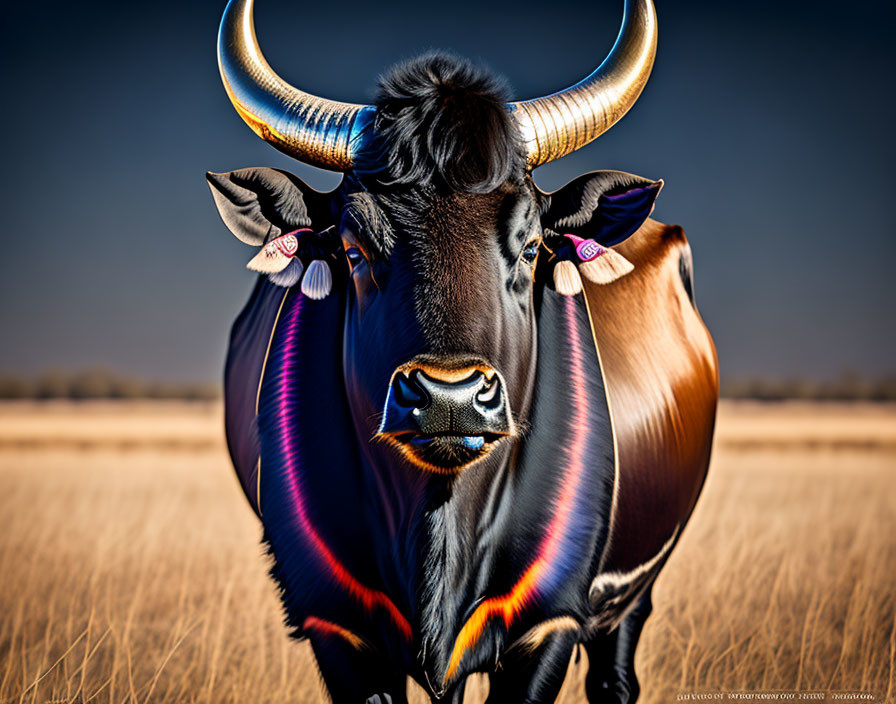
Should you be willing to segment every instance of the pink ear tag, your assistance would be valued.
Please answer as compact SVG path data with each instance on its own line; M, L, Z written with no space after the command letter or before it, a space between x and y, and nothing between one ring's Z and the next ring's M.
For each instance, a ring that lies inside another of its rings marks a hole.
M566 237L570 239L574 243L576 253L583 262L591 261L607 253L608 249L591 239L583 239L567 233Z
M299 234L304 230L297 230L277 237L266 243L251 261L246 265L249 269L263 273L274 274L285 270L298 254L299 246Z
M266 248L272 255L274 250L287 257L293 258L298 250L299 241L294 233L289 233L274 239L266 245Z
M574 244L576 254L580 260L578 270L584 278L593 283L602 285L611 283L631 272L634 267L625 257L613 250L605 247L592 239L583 239L573 235L567 234L565 236Z

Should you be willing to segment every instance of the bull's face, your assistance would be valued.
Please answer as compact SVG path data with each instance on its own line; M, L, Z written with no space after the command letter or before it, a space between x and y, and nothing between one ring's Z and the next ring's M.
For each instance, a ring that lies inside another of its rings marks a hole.
M533 381L536 333L532 302L533 274L541 238L534 190L522 179L482 194L409 191L385 195L357 191L346 198L339 227L350 279L345 325L344 371L348 396L360 442L383 441L418 468L428 471L454 473L483 457L500 444L511 440L524 420Z
M586 277L595 280L594 265L618 254L603 248L629 236L649 214L661 184L619 172L598 172L581 177L553 194L541 193L523 172L482 193L430 188L371 188L351 174L333 194L320 194L290 174L270 169L247 169L208 177L223 220L242 241L263 247L253 261L280 287L298 287L312 299L327 295L331 288L321 289L317 275L324 268L345 308L332 313L331 327L316 334L342 335L344 389L353 425L340 430L375 462L388 453L418 471L452 476L502 448L510 448L526 426L535 380L537 329L536 305L546 285L566 294L576 294L582 285L574 261ZM627 268L602 273L605 284ZM589 263L582 262L596 251L606 252ZM538 392L549 395L563 392L553 387ZM283 243L292 237L294 249Z

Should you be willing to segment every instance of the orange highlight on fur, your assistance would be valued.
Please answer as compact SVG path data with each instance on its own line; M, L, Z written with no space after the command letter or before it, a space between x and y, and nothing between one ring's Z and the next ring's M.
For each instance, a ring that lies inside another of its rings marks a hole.
M509 594L489 599L480 604L462 628L457 638L443 681L446 684L455 674L466 651L477 643L490 619L499 615L503 616L505 626L509 627L514 617L522 611L535 589L539 576L546 566L546 561L542 558L531 565Z
M312 616L310 616L305 619L302 626L303 630L313 630L324 635L332 635L340 637L347 641L355 650L360 650L368 647L366 642L356 634L349 630L332 622Z

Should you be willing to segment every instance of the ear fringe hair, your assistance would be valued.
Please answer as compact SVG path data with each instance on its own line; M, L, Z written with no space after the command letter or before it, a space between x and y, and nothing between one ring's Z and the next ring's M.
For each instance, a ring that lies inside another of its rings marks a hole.
M283 271L269 274L269 280L276 285L286 288L290 288L299 282L304 272L304 267L300 258L294 257Z
M293 258L285 255L269 244L260 250L246 265L248 269L262 273L270 274L274 274L282 271L288 267Z
M611 249L606 249L601 255L591 260L582 262L579 266L579 272L592 283L603 285L608 284L628 274L634 269L634 265L619 253Z
M634 268L633 264L617 252L591 239L584 239L572 234L565 234L564 237L568 239L574 248L580 273L591 282L600 285L608 284L630 273Z
M569 261L564 260L556 263L553 272L554 285L558 293L568 296L573 296L581 292L583 287L581 278L575 265Z
M301 289L302 293L309 298L316 300L320 300L328 296L332 289L332 273L327 263L321 260L317 259L311 262L308 267L302 280Z
M247 265L249 269L267 274L270 281L279 287L290 288L301 282L301 291L307 297L319 301L329 295L333 287L333 275L329 265L319 257L326 256L327 246L324 236L331 228L315 235L309 227L282 235L273 227L272 232L276 236L264 245ZM312 259L306 270L301 256Z

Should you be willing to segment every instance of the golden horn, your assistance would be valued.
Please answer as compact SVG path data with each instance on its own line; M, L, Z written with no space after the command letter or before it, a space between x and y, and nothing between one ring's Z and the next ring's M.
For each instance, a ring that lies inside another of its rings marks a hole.
M223 14L218 35L218 56L219 68L227 94L240 116L259 136L279 150L306 163L332 170L345 171L351 169L361 130L368 124L373 115L373 107L327 100L304 92L290 85L276 74L263 56L256 37L253 13L254 0L230 0Z
M596 70L574 86L548 96L510 104L526 144L530 169L557 159L586 145L606 131L624 115L636 101L646 84L654 62L657 39L657 18L652 0L626 0L621 28L611 52Z

